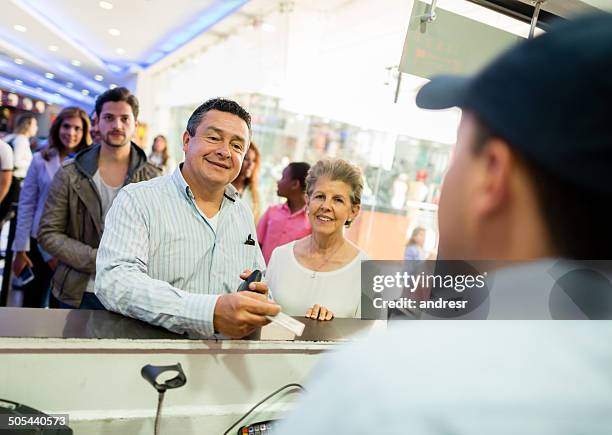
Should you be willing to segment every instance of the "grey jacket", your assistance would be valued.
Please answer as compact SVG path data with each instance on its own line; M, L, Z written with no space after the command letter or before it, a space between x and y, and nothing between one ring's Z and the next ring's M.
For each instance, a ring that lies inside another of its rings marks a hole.
M66 161L56 174L50 186L44 211L41 219L37 240L44 249L59 260L51 284L53 293L60 301L75 307L79 307L90 277L95 271L97 249L101 239L104 225L100 196L94 184L93 177L98 168L100 145L94 145L78 153L74 159ZM148 162L145 154L139 147L132 143L128 173L124 184L148 180L160 175L161 171L154 165Z

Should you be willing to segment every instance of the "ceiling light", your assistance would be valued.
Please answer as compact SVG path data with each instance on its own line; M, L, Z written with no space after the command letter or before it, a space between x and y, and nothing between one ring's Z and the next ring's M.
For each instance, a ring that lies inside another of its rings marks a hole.
M125 49L121 48L118 48L115 50L117 54L122 55L124 55L126 53Z
M109 2L105 1L101 1L100 0L99 5L101 8L109 10L113 8L113 4Z
M109 30L108 28L108 33L113 36L119 36L121 33L118 29L114 28L110 28Z
M52 73L48 72L46 74L45 72L45 77L48 79L52 79L56 76Z
M67 82L66 85L68 88L73 88L73 83L71 82Z
M86 89L84 89L80 92L84 95L89 95L89 91Z
M75 59L76 60L72 60L71 63L73 66L78 67L82 64L81 63L80 61Z
M101 75L95 75L94 78L97 81L103 81L104 77Z
M20 58L15 58L14 61L16 64L20 65L24 64L24 60Z
M261 28L264 32L271 33L275 32L276 29L275 26L269 23L263 23L261 26Z
M49 45L48 48L49 50L54 52L57 51L58 51L58 47L55 45Z
M15 82L15 84L19 85L23 85L23 81L18 79L16 79Z
M27 28L25 26L18 24L14 26L14 29L20 32L26 32L27 30Z
M109 87L109 89L114 89L118 86L115 84L110 84Z

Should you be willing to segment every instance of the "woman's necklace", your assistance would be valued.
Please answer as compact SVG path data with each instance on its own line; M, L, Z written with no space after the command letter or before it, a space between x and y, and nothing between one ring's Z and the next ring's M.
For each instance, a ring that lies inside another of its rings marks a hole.
M341 244L331 252L328 256L324 258L323 262L316 267L312 270L311 278L315 278L316 277L316 273L321 271L321 270L331 259L344 245L344 239ZM314 245L313 238L311 235L310 242L310 251L311 257L314 257Z

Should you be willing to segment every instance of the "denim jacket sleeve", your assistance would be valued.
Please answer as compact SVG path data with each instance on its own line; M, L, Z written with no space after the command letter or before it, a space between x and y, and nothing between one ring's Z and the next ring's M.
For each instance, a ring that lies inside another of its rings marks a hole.
M44 164L41 159L35 158L30 166L24 179L19 198L17 220L16 234L13 244L13 251L17 252L30 250L30 238L39 195L39 177L45 169Z

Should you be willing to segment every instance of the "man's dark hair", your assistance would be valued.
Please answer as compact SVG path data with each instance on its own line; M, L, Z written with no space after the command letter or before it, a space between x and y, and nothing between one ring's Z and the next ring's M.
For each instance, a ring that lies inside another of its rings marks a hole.
M139 103L137 98L125 87L119 87L105 91L97 97L95 105L95 111L99 119L103 105L107 102L126 102L131 108L135 119L138 120L139 108Z
M608 229L612 220L607 204L612 203L612 195L585 189L563 179L524 156L511 144L512 151L524 165L530 178L538 204L540 213L543 218L550 240L557 255L563 257L582 260L589 259L609 259L612 248L612 232ZM478 118L476 124L476 139L473 144L472 150L476 155L481 152L489 140L498 136ZM531 225L529 221L524 225ZM587 178L590 174L584 174Z
M187 124L187 131L191 137L195 136L197 128L201 122L205 114L210 111L213 110L230 113L235 115L244 120L248 127L250 134L251 130L251 117L249 113L235 101L221 98L215 98L207 101L200 105L191 115Z
M305 162L291 162L288 166L290 174L292 179L299 181L302 191L305 192L306 190L306 181L305 183L306 176L310 168L309 164Z

